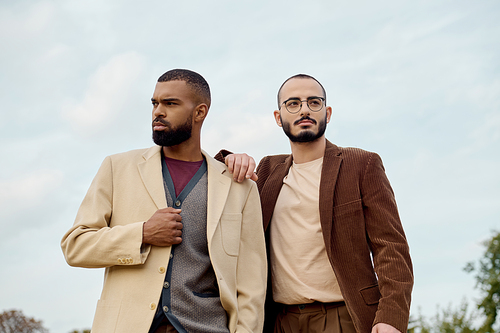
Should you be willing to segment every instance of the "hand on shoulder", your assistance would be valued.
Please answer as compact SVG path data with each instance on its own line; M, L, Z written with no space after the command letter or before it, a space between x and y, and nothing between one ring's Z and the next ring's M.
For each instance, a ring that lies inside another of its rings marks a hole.
M225 157L225 163L228 167L230 173L233 174L233 179L238 182L241 182L246 179L250 179L257 182L258 177L254 171L256 166L255 160L250 156L244 153L240 154L231 154Z

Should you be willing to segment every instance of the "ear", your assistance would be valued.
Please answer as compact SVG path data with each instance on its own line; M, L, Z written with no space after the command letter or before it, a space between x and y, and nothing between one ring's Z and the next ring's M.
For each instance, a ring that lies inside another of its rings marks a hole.
M326 106L326 111L327 118L326 120L328 124L330 122L330 120L332 113L332 109L329 105L327 108Z
M197 106L193 112L193 118L194 122L203 122L203 121L206 117L208 113L208 106L204 103L202 103Z
M274 113L275 120L278 126L281 127L282 127L281 119L280 115L280 111L279 110L275 110Z

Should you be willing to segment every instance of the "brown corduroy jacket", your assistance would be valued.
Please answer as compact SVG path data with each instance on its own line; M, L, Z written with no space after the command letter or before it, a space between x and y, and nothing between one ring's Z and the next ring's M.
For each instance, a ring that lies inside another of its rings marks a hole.
M372 327L378 323L390 324L402 332L406 332L409 318L410 302L413 283L413 273L408 244L401 224L394 195L386 174L380 157L374 153L355 148L341 148L327 141L322 169L319 200L320 220L327 254L338 281L344 299L357 331L361 333L370 332ZM285 177L292 163L292 155L264 156L257 169L258 179L257 183L261 198L264 228L266 232L266 239L269 240L269 227L276 202ZM265 332L271 332L278 306L272 301L270 275L269 273L268 295Z

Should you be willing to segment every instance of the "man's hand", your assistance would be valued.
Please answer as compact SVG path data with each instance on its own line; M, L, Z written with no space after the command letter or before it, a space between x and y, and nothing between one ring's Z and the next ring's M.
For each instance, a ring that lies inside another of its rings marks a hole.
M401 332L392 326L384 323L379 323L374 326L373 327L371 333L401 333Z
M254 171L256 166L254 159L250 156L244 153L242 154L231 154L225 157L225 163L228 167L230 173L233 174L233 179L238 182L241 182L245 179L250 179L256 181L258 178Z
M180 215L181 209L175 209L171 207L167 207L156 211L148 221L143 224L143 243L158 246L169 246L181 243L182 230L183 226L181 222L182 218Z

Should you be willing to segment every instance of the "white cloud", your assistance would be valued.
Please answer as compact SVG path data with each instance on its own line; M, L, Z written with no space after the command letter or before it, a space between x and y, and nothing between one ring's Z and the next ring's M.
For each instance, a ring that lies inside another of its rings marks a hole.
M11 179L0 181L0 226L2 231L0 234L0 240L4 241L10 239L31 228L43 228L49 223L53 223L57 215L64 210L60 205L61 187L65 178L60 170L50 169L35 169L32 173Z
M213 89L213 105L203 130L203 147L212 154L222 147L251 154L258 160L262 155L290 151L287 138L272 118L276 91L284 78L303 71L315 76L325 85L334 113L327 138L337 144L375 150L381 154L393 184L414 259L417 280L413 305L424 307L424 314L432 314L436 302L444 305L474 291L472 277L461 270L465 262L477 256L476 242L498 222L499 156L500 133L498 64L499 6L496 2L424 2L313 1L315 10L304 12L305 5L293 0L287 7L277 3L259 1L246 4L227 1L152 2L147 4L112 0L69 1L61 0L25 0L0 3L1 84L0 151L4 157L0 162L0 245L5 274L1 274L0 311L14 305L45 321L53 333L64 333L90 324L101 281L101 272L66 267L57 244L72 223L79 204L104 155L150 144L150 96L157 76L169 68L190 68L205 76ZM62 311L46 306L47 294L55 304L72 304L79 299L78 309L67 307Z
M498 111L500 108L500 80L498 78L492 82L486 83L481 83L474 85L471 89L467 91L463 94L469 102L473 105L479 106L481 109L486 108L492 109Z
M5 180L0 183L0 201L3 207L2 211L20 208L29 205L31 206L40 204L46 197L49 194L61 184L63 179L62 173L58 170L35 170L33 173L21 178Z
M0 8L0 37L14 40L20 38L30 38L34 36L42 34L45 29L53 22L56 13L56 9L53 3L48 1L40 1L30 5L20 4L16 4L10 8Z
M95 73L90 77L87 89L81 102L72 103L63 108L63 116L68 122L73 129L83 134L90 135L103 129L108 126L119 126L119 122L116 118L118 111L126 106L131 96L135 93L133 89L136 81L142 72L144 66L142 57L137 52L128 52L113 57L105 64L97 69Z
M277 146L277 142L281 142L288 146L288 141L282 131L276 124L274 120L272 111L266 103L261 102L265 99L264 92L260 89L253 89L243 95L241 101L235 103L226 105L222 111L209 113L203 132L202 145L208 152L212 154L217 152L221 148L228 149L234 152L242 152L250 154L258 163L262 157L276 152L277 147L284 148L281 146ZM289 147L285 146L284 150L287 151Z

